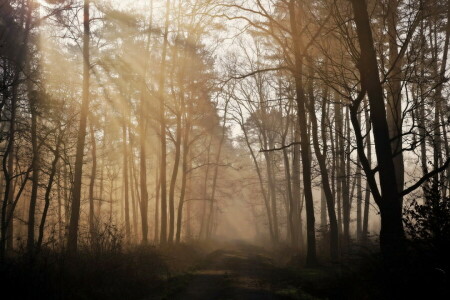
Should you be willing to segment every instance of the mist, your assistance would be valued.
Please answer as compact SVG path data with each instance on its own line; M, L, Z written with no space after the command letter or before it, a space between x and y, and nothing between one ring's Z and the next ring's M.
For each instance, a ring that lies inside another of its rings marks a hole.
M449 81L450 1L392 0L381 1L339 0L144 0L140 1L76 0L0 0L0 293L18 299L398 299L449 295L450 203Z

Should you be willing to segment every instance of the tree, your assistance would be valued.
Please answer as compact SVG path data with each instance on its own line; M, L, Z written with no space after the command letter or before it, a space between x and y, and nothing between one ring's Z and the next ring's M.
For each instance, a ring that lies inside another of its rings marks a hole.
M89 107L90 64L90 52L89 48L90 40L90 15L89 11L90 7L90 0L84 0L83 11L83 81L83 93L80 114L80 121L78 130L76 155L73 190L72 193L73 197L72 200L71 213L68 240L68 251L73 254L77 253L78 235L78 230L80 214L82 177L83 171L83 163L87 122Z

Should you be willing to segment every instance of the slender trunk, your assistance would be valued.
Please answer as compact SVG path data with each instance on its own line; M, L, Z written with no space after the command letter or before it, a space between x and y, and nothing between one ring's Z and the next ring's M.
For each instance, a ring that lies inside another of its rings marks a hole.
M145 54L144 67L141 72L140 101L139 126L139 149L140 153L139 170L140 196L138 192L138 201L141 213L142 244L148 244L148 205L149 199L147 185L147 161L146 157L147 155L146 151L147 133L147 121L148 105L147 100L148 94L146 91L146 79L148 63L148 57L147 53L149 52L152 29L149 31ZM153 1L150 1L151 8L150 11L150 29L153 25Z
M296 213L293 195L292 186L292 180L290 166L290 162L287 148L283 148L283 160L284 164L285 174L287 201L286 205L287 227L287 240L290 240L291 246L297 249L298 242L297 240L298 236L297 228L298 229L294 223L294 214ZM285 117L286 121L281 125L284 126L282 136L282 145L286 145L286 139L289 132L290 118L290 107L287 112ZM281 118L283 119L282 112L283 114L283 107L281 101L279 105L279 110L281 114ZM281 91L279 95L280 99L282 96Z
M342 125L342 118L341 105L337 102L334 104L336 129L335 132L335 146L336 160L335 164L336 180L336 185L337 207L337 214L338 214L337 218L339 235L341 236L343 231L342 211L343 189L342 159L343 154L341 144L342 146L342 136L343 132Z
M356 172L356 186L357 190L356 201L357 201L356 206L356 238L358 242L362 242L362 171L360 159L358 157ZM358 121L361 122L361 114L358 114Z
M177 123L175 143L175 156L172 174L170 185L169 194L169 228L168 243L173 243L174 236L175 232L175 189L178 173L181 155L181 117L182 111L177 116Z
M207 203L210 199L207 198L208 192L208 184L210 165L210 153L212 141L212 137L211 137L208 145L207 152L207 164L205 172L204 180L203 185L203 195L201 221L199 233L199 239L203 238L205 234L206 220L205 222L206 215L206 211Z
M369 212L370 210L370 199L371 195L369 182L366 180L365 194L364 205L364 214L362 228L362 237L364 242L366 242L368 237ZM366 107L364 111L365 114L366 130L368 132L366 141L367 145L367 158L369 165L370 168L372 164L372 154L371 135L369 131L370 127L370 121L368 111L367 103L365 103L365 107ZM364 101L367 102L367 100Z
M158 93L159 101L160 134L161 144L160 178L161 184L161 224L160 243L164 245L167 243L167 185L166 172L167 158L166 131L165 108L164 90L165 76L166 60L168 44L168 37L170 5L170 0L166 0L165 24L164 29L164 38L162 51L161 66L159 82L159 91Z
M298 123L296 119L294 122L294 140L296 143L293 148L292 167L292 198L293 206L290 208L293 212L293 216L292 221L296 236L295 239L296 243L295 248L299 249L302 244L303 237L302 236L302 221L300 213L301 194L300 187L301 186L300 179L300 168L301 170L300 161L300 148L298 144L299 140L300 140L299 135Z
M220 141L218 147L216 159L216 165L214 171L211 196L210 203L208 220L206 230L207 230L206 234L209 239L213 229L213 212L215 200L215 195L217 186L217 182L219 170L219 165L223 146L226 136L226 127L228 107L229 101L227 100L225 104L223 120L222 127L222 133Z
M127 132L127 128L125 120L122 128L123 150L123 178L124 184L125 218L125 223L126 239L129 244L131 240L130 210L129 205L129 191L128 160L128 153Z
M345 248L348 249L350 242L350 213L351 209L350 196L350 178L349 174L350 170L350 150L349 152L350 143L348 141L347 145L344 151L344 140L345 139L341 138L341 169L342 185L343 192L342 197L343 219L343 237ZM349 119L348 108L345 111L346 120L345 118L345 128L346 140L350 141L350 132Z
M2 204L1 231L0 260L3 261L5 257L5 252L9 247L8 251L12 248L11 241L8 237L13 234L13 221L8 223L8 218L11 213L13 217L15 212L11 210L14 194L14 187L13 182L12 175L14 171L14 150L15 128L16 103L13 100L11 110L11 116L9 132L9 139L7 147L4 153L2 162L5 181L4 199Z
M31 109L31 136L33 157L32 160L32 167L33 171L32 178L32 185L30 201L29 207L28 224L27 246L28 252L32 256L34 251L35 235L35 217L37 200L39 183L40 159L40 155L38 147L37 132L37 124L38 120L37 111L37 99L32 98L30 103Z
M138 184L134 180L134 159L133 142L132 135L130 127L128 127L129 144L128 148L129 156L129 164L128 171L127 171L129 175L129 182L131 198L131 203L133 219L133 231L132 229L133 235L133 241L137 241L136 240L138 236L138 216L136 198L136 191L138 188Z
M187 180L186 195L187 202L186 213L186 239L191 241L192 237L191 221L192 201L189 201L191 193L192 180L190 175Z
M148 200L147 181L146 158L146 121L145 115L144 111L146 106L144 102L144 97L143 95L141 101L140 136L140 159L139 163L140 169L140 190L141 188L140 199L141 222L142 234L142 244L147 244L148 240Z
M322 132L323 154L320 148L318 133L318 125L315 108L315 98L313 93L312 80L314 74L312 73L313 67L311 64L310 69L309 101L309 113L311 120L313 145L317 160L319 164L322 180L322 188L326 201L328 210L328 214L330 222L330 254L332 260L337 260L339 253L338 243L339 239L338 233L337 220L334 207L334 200L329 180L329 175L326 161L327 145L325 129L324 118L322 119L321 130ZM322 104L322 114L324 114L324 109L326 101L326 96L325 95Z
M188 168L191 164L189 152L190 148L190 142L189 140L191 128L189 117L191 116L185 116L185 124L183 140L183 146L182 175L180 196L177 217L176 243L180 243L181 239L182 223L183 210L185 199L187 180L188 172ZM190 114L190 109L189 112Z
M438 79L435 97L434 128L434 167L436 168L442 164L442 143L443 145L442 136L444 139L447 158L449 152L447 138L447 133L445 129L447 122L442 122L444 118L443 104L445 108L446 100L442 94L443 86L446 81L446 77L445 76L447 68L449 44L450 44L450 4L447 0L447 8L445 32L445 40L443 50L443 55L440 68L439 70ZM439 174L435 174L434 181L437 183L443 181L444 175L439 179ZM443 183L441 197L445 197L446 191L448 187ZM436 63L436 72L438 68L437 64L438 60L437 58L433 60ZM438 51L438 47L437 42L435 42L436 52ZM437 39L438 34L435 29L435 38ZM438 184L435 184L436 188L438 188Z
M63 237L64 229L62 213L62 202L61 183L61 165L58 166L57 175L57 189L58 213L58 241L61 248L61 246L63 242Z
M255 154L252 147L251 146L247 131L244 126L243 121L240 125L243 133L244 133L244 138L248 149L249 149L256 171L258 176L259 184L262 196L263 196L269 227L270 237L272 242L275 242L275 238L274 234L272 218L271 210L269 200L269 195L268 191L265 190L263 182L263 175Z
M110 187L109 204L109 223L111 224L113 221L113 202L114 184L114 179L112 178L110 183Z
M91 122L90 126L90 130L92 149L92 164L90 180L89 189L89 230L91 237L94 241L96 238L95 234L96 234L95 224L94 201L94 194L95 182L97 170L97 156L96 141L93 123Z
M43 242L45 225L50 205L51 192L53 187L55 176L58 170L58 163L60 156L60 149L61 141L59 138L56 144L56 148L54 152L54 158L51 165L49 180L46 189L44 199L45 203L44 207L39 228L39 234L37 244L37 251L40 251Z
M266 165L267 176L268 186L268 199L270 207L271 219L272 227L271 225L274 242L278 242L279 234L277 212L276 193L276 189L272 167L273 165L271 161L272 159L272 155L266 151L264 154ZM268 143L264 141L265 148L268 148Z
M156 183L156 187L155 206L155 222L154 235L154 239L156 244L159 243L159 236L160 230L159 226L160 220L160 200L161 182L159 177L160 171L159 173L159 168L155 168L156 174L155 173ZM157 164L159 165L160 156L158 153L157 158Z
M291 0L289 3L289 12L291 25L292 37L294 42L295 72L294 74L295 78L297 107L297 111L301 140L301 152L303 172L303 181L305 200L307 223L307 245L306 264L309 266L317 265L315 227L314 202L313 200L312 187L311 162L310 157L310 139L307 130L307 115L305 107L306 101L302 78L303 70L303 57L300 46L297 18L297 13L295 7L295 1Z
M84 18L83 22L84 26L83 41L83 93L80 115L80 120L77 137L74 181L72 195L72 202L68 240L68 249L69 253L74 254L77 252L78 238L78 228L80 215L81 195L82 181L83 165L87 120L89 109L90 59L89 55L90 31L90 21L89 12L90 0L84 0Z
M386 110L389 135L391 142L391 146L394 156L393 160L396 173L397 185L397 191L399 192L403 191L404 185L404 162L402 150L402 105L401 101L402 95L402 88L401 84L402 78L402 68L403 60L399 58L399 54L397 40L397 34L398 12L399 0L392 0L388 2L387 13L389 47L389 64L390 62L391 75L388 81L387 106Z

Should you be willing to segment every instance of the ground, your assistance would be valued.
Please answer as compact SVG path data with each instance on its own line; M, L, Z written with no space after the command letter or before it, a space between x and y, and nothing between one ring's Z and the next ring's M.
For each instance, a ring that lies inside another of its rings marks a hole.
M261 248L242 243L236 243L215 251L208 256L199 268L192 275L185 288L176 294L173 298L182 300L221 299L256 299L260 300L271 299L315 299L306 293L299 294L298 290L291 290L280 285L279 269L274 264L269 255Z

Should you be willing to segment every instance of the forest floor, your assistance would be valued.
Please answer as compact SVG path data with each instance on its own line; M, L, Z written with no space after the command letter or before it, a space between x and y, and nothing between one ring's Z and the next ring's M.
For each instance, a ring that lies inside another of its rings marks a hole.
M209 254L201 264L196 271L191 274L190 280L186 282L186 286L170 299L188 300L217 299L217 300L234 299L256 299L260 300L271 299L316 299L316 298L298 288L293 288L283 281L283 274L286 270L278 268L274 263L271 253L266 252L263 248L240 242L236 242L231 244L224 248L215 251Z
M190 300L191 299L274 299L276 298L272 290L270 278L272 267L270 260L260 249L242 245L239 247L232 247L215 251L209 255L201 267L193 274L192 279L186 289L178 294L176 299Z
M322 257L321 265L314 268L305 268L303 258L293 255L293 250L283 246L265 248L240 241L228 242L216 241L211 243L173 245L169 247L140 246L120 251L100 253L84 250L76 257L69 258L63 253L49 251L41 254L33 263L26 256L18 256L9 258L4 265L0 264L0 288L6 294L10 293L16 295L15 299L98 299L175 300L286 299L415 299L419 296L426 295L422 299L449 299L429 295L450 295L450 279L432 264L418 262L425 260L423 255L411 261L411 265L401 273L388 271L381 266L379 256L376 252L353 252L339 264L331 264Z

